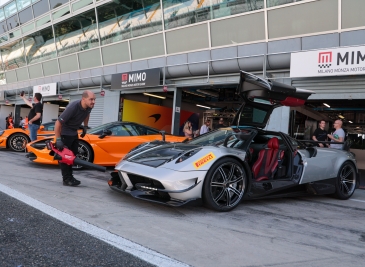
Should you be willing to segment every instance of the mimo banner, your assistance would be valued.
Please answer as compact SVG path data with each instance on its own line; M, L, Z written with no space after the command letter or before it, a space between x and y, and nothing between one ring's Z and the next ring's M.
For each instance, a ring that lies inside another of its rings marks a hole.
M327 49L305 52L291 53L290 77L302 77L325 76L348 75L356 75L365 74L365 46L359 46L357 47L351 47L332 49Z

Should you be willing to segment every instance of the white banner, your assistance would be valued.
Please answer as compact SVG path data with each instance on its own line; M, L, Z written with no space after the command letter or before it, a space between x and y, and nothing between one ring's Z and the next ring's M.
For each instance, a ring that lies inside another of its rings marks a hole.
M48 96L52 96L57 95L57 83L53 83L49 84L45 84L41 85L33 86L33 98L35 94L36 93L41 93L42 95L42 97Z
M305 52L292 53L291 56L290 77L303 77L326 76L349 75L356 75L365 74L365 46L361 46L357 47L352 47L332 49L327 49Z

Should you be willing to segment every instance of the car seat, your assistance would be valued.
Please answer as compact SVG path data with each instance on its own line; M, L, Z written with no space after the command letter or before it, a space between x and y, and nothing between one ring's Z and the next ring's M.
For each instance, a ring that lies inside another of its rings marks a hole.
M261 150L258 155L258 158L252 167L252 171L254 175L255 180L258 181L267 180L272 179L275 174L279 164L283 159L284 155L284 151L279 149L279 142L278 138L274 137L269 140L266 148Z

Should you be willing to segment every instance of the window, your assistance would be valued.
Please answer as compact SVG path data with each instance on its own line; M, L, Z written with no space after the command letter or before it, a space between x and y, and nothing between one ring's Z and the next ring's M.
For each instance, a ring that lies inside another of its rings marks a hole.
M14 13L15 15L17 11L16 2L14 1L10 3L4 7L5 17L7 18L13 15Z
M49 27L42 30L31 34L25 37L24 38L25 53L27 58L28 64L32 64L50 59L56 57L56 48L54 42L52 29L53 28Z
M68 0L51 0L49 1L50 3L51 10L56 8L66 3L68 3Z
M0 23L0 34L7 32L7 25L6 21L4 21Z
M287 4L295 2L299 2L303 0L267 0L267 6L268 8L271 7Z
M236 0L223 0L211 1L197 0L193 1L179 0L163 0L165 29L170 29L182 26L187 25L218 18L242 13L256 10L264 8L264 0L252 0L248 1Z
M132 135L125 126L126 125L117 125L109 129L112 133L112 136L130 136Z
M16 0L17 9L20 10L21 10L27 7L31 4L31 0Z
M4 8L0 8L0 21L1 21L5 19L5 15L3 9Z
M96 27L96 19L94 10L91 10L66 20L54 25L56 41L56 46L58 51L58 55L60 56L90 49L91 48L99 46L99 38Z
M43 14L44 14L49 11L49 9L48 0L41 0L33 5L33 9L34 15L35 18Z
M32 9L30 8L28 8L20 12L19 13L19 17L20 25L25 23L31 20L32 18L33 20L33 16Z
M8 28L8 30L11 30L19 26L18 16L16 15L15 15L11 17L6 20Z
M107 44L127 39L160 31L162 30L162 14L159 0L154 0L138 1L128 0L126 1L121 1L118 3L111 3L97 8L101 40L102 44Z
M21 39L6 45L2 47L1 51L2 59L4 63L4 66L5 70L11 70L22 67L26 65L26 61L25 61L23 44L22 39Z

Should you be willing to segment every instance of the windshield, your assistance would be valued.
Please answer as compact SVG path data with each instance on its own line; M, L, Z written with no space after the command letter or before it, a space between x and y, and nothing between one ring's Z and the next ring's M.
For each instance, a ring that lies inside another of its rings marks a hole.
M188 143L194 145L206 146L209 145L223 146L223 145L227 137L227 147L236 148L243 148L244 145L253 138L254 129L247 129L249 128L243 129L233 128L227 127L229 128L223 128L207 133L187 142Z

